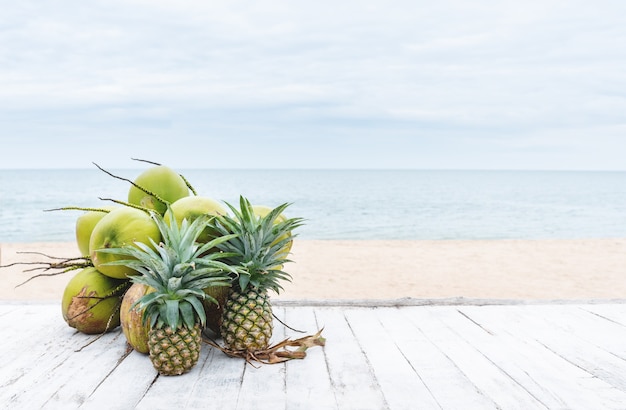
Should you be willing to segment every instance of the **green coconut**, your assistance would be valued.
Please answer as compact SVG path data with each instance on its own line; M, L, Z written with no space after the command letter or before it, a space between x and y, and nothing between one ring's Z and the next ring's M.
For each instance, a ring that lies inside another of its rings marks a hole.
M96 224L110 211L116 207L111 206L101 207L102 211L97 211L95 210L86 212L77 218L75 231L76 235L76 240L81 256L85 256L89 255L89 244L92 231Z
M159 165L147 169L134 179L135 184L140 186L170 204L180 199L189 195L189 189L184 179L172 169L165 166ZM128 202L142 207L155 210L163 215L167 209L167 204L161 201L154 196L147 193L141 190L135 186L131 186L128 193Z
M111 331L120 324L119 308L121 303L124 286L129 281L114 279L104 275L91 266L78 272L67 284L63 294L62 303L62 316L69 326L83 333L90 334L97 334Z
M169 225L173 215L179 226L181 225L184 218L190 223L200 216L205 214L214 215L227 215L227 210L217 201L208 197L198 196L189 196L179 199L170 205L170 209L165 213L164 218L165 222ZM205 243L214 238L215 234L211 232L207 227L198 237L198 242Z
M144 354L149 354L148 335L150 328L149 323L143 324L143 310L139 310L137 307L133 308L134 303L146 294L155 290L141 283L133 283L124 296L121 304L120 313L120 324L128 343L137 351Z
M107 214L96 224L90 237L89 252L93 265L102 273L113 278L123 279L135 274L135 271L123 265L107 265L107 263L128 258L127 256L98 251L102 249L122 247L128 245L134 245L137 241L152 247L150 239L158 244L161 238L159 228L147 212L134 208L125 206L116 208Z

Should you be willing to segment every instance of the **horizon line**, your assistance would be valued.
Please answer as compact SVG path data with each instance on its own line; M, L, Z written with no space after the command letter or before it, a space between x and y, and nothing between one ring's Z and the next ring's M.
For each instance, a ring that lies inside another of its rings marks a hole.
M167 165L171 169L192 171L194 170L209 171L336 171L420 171L465 172L626 172L626 169L577 169L557 168L553 169L539 168L412 168L404 167L400 168L352 167L341 168L337 167L319 168L286 168L244 167L238 168L216 167L179 167ZM0 167L0 171L85 171L92 170L99 171L97 167L90 168L82 167ZM146 169L141 167L133 167L124 166L108 168L118 170L135 170Z

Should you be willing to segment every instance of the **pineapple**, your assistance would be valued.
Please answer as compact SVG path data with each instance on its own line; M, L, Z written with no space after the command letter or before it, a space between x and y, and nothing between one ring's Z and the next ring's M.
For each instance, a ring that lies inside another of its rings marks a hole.
M146 285L155 290L140 298L131 308L137 307L143 311L142 318L144 325L149 324L148 344L150 360L161 375L178 375L188 372L198 361L202 341L201 332L206 320L205 312L202 301L206 299L215 300L203 291L209 286L230 286L231 275L237 271L217 259L228 254L212 253L206 254L207 250L231 239L233 235L220 237L203 244L198 244L197 239L212 217L208 215L200 216L191 223L184 219L180 227L174 220L168 225L158 213L152 211L151 215L159 227L163 240L158 246L151 239L153 250L148 244L136 243L137 247L131 246L107 249L103 251L128 256L128 259L112 262L111 264L125 265L140 273L131 277L132 282Z
M281 214L289 204L280 205L263 216L255 214L253 208L247 199L240 197L240 210L226 203L235 216L221 215L212 220L211 225L220 235L232 235L229 239L217 245L218 249L228 255L223 261L236 268L239 274L234 280L223 311L220 332L226 347L230 351L251 353L268 348L273 330L273 316L268 291L279 293L282 288L281 281L291 279L290 275L282 270L284 263L289 262L287 258L293 237L291 231L302 225L302 218L285 219Z

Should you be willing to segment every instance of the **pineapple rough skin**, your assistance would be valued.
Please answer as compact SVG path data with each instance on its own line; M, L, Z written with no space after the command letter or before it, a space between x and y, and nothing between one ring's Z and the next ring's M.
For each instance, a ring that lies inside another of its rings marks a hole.
M179 327L175 332L171 327L167 326L162 328L154 328L150 330L149 335L150 358L155 368L161 375L180 375L189 371L195 366L198 361L200 348L202 341L200 324L196 324L193 328L189 329L184 326Z
M273 329L273 318L271 305L266 291L260 291L250 289L242 294L233 290L225 305L223 320L221 328L221 333L227 347L232 350L253 352L267 349L269 345Z

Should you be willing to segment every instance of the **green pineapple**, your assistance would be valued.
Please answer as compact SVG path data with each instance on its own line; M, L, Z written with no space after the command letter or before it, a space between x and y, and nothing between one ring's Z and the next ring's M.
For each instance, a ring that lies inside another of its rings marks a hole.
M134 246L107 249L103 251L127 256L130 258L110 263L124 265L136 270L139 274L131 277L132 282L144 284L155 290L140 298L131 308L138 306L143 312L142 318L144 325L149 324L148 342L150 358L155 368L163 375L179 375L187 372L197 363L202 342L201 332L206 320L205 312L202 301L206 299L216 301L202 290L210 286L230 286L231 275L237 271L217 259L229 254L215 253L206 254L207 250L231 239L233 235L224 236L203 244L198 243L197 239L212 217L208 215L200 216L191 223L184 219L180 227L174 220L167 225L160 215L155 212L150 213L160 229L163 240L158 246L153 242L154 251L148 244L138 243Z
M222 235L236 235L216 246L228 255L223 261L237 268L238 275L232 286L223 310L220 332L226 347L232 351L253 352L268 349L273 329L273 317L268 290L278 293L282 290L281 281L291 279L290 275L282 270L285 263L290 261L287 259L293 238L291 231L302 225L302 218L284 218L281 214L289 204L284 204L273 209L264 216L256 215L253 208L247 199L240 197L240 210L227 203L234 216L220 215L211 222L212 227Z

